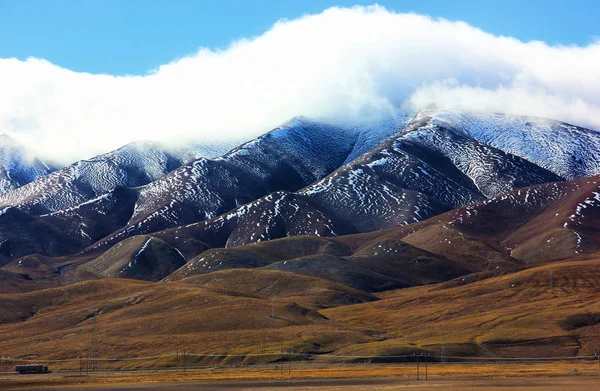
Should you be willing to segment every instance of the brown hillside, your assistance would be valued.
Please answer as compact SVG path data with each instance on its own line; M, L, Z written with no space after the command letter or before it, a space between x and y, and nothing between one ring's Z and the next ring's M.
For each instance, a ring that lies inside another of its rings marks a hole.
M305 307L312 309L325 308L377 300L376 296L348 287L344 285L321 279L287 272L259 269L230 269L212 273L197 275L183 279L182 282L195 284L215 291L219 291L229 294L241 294L269 299L282 300L295 302Z
M459 266L443 257L418 248L397 240L375 241L353 253L347 247L326 238L300 236L276 240L269 242L231 248L212 249L202 253L165 279L165 281L177 281L198 274L208 274L221 270L242 268L247 269L261 268L268 270L279 270L336 282L362 291L371 292L446 281L471 272Z
M600 257L551 264L465 285L459 281L431 286L425 286L393 291L382 294L380 301L321 311L329 318L345 324L360 327L368 326L387 332L391 339L362 345L358 344L341 351L345 353L364 354L377 352L387 354L403 352L411 345L438 355L442 352L442 344L446 344L448 354L459 355L550 357L590 355L600 349Z
M330 321L317 312L304 307L284 298L278 299L275 304L275 318L271 318L272 299L238 293L227 294L189 284L173 283L148 283L123 279L106 279L81 283L23 294L0 294L0 348L4 354L14 358L68 359L90 354L93 347L91 341L95 318L98 343L95 347L100 357L126 357L171 354L179 347L193 352L243 355L262 351L279 352L282 347L290 348L297 352L319 352L336 350L351 343L376 340L369 328L349 327Z
M101 278L117 277L151 281L158 281L176 270L185 263L183 256L174 248L160 239L149 236L135 236L119 243L92 261L81 266L77 272L92 274Z

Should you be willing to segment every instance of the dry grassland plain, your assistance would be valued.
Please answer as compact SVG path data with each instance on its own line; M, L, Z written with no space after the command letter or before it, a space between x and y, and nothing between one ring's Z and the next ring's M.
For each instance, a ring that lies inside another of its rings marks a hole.
M283 368L276 365L265 367L216 368L183 372L149 372L137 373L101 372L85 375L58 373L42 375L15 375L7 374L0 376L0 390L53 390L57 389L82 390L164 390L273 390L282 389L289 390L320 389L341 390L368 389L373 390L418 389L471 390L479 389L494 390L518 389L529 390L597 390L600 386L600 373L596 362L582 362L563 362L523 364L446 364L435 363L428 365L427 372L421 363L419 370L419 381L416 377L416 363L379 365L375 364L324 366L293 364L290 369L285 363Z

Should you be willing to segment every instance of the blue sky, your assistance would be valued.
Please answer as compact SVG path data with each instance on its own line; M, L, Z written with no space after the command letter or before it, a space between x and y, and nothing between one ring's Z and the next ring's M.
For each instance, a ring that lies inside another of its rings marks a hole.
M379 120L434 107L546 117L600 130L600 44L597 17L600 13L600 1L542 1L526 0L428 1L424 0L382 1L380 6L353 6L355 1L275 1L89 0L0 0L0 133L8 133L53 160L67 163L108 151L139 139L168 142L249 140L300 114L322 120L364 121Z
M293 19L305 14L317 13L333 5L347 6L373 3L358 1L245 1L223 0L219 1L113 0L0 0L0 58L15 57L22 60L31 57L42 58L71 70L94 73L125 74L143 74L160 65L194 52L201 46L212 48L226 48L231 41L260 35L281 18ZM491 33L512 36L524 41L541 40L551 44L587 45L600 34L597 19L600 14L600 1L594 0L564 1L506 0L429 1L425 0L383 1L377 2L395 12L413 12L455 20L462 20Z

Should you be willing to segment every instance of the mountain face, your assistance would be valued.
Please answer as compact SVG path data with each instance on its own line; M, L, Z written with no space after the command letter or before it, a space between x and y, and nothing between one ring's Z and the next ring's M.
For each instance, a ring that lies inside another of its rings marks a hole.
M0 205L15 206L34 215L42 215L73 207L112 190L118 186L129 187L141 186L159 178L183 164L198 158L199 151L193 148L186 148L167 150L155 143L145 142L134 142L114 151L87 160L83 160L47 175L16 190L0 196Z
M332 236L379 230L417 222L458 207L491 198L512 190L536 184L560 181L564 178L523 158L485 144L471 137L459 128L437 120L433 117L420 115L408 123L403 130L376 148L345 165L323 179L295 192L279 191L237 208L219 217L158 234L166 240L183 242L200 241L211 247L228 247L289 236L302 235Z
M439 217L442 221L446 220L448 228L486 241L502 249L515 258L524 260L531 264L573 257L582 254L600 250L600 175L566 182L544 184L514 191L484 202L457 209Z
M127 222L127 218L131 213L138 195L135 189L119 187L94 199L70 208L40 216L36 216L14 207L6 207L0 211L0 265L7 264L14 260L29 254L39 254L47 256L65 256L77 252L101 238L121 227Z
M49 256L61 256L75 253L120 228L128 222L139 194L135 187L149 182L160 177L185 163L196 159L200 153L219 153L219 146L195 146L167 149L153 143L132 143L115 151L86 160L77 162L0 196L0 205L16 217L9 219L0 215L0 264L5 264L25 255L36 253ZM5 137L1 142L7 142Z
M578 257L582 254L599 253L600 246L600 176L538 185L512 191L493 198L461 207L418 223L386 230L332 238L324 238L300 236L229 248L213 248L199 254L165 280L175 281L226 269L249 268L286 271L326 279L367 291L399 288L452 279L459 275L463 277L460 283L468 283L481 278L515 271L547 262ZM176 242L173 237L159 232L160 237ZM170 231L181 235L181 228ZM180 246L185 251L185 242Z
M0 194L3 194L34 181L52 172L56 169L48 165L42 160L29 151L22 145L8 135L2 134L0 137Z
M60 256L73 253L80 250L85 244L84 241L72 237L53 225L16 208L9 207L0 210L0 265L4 265L14 260L29 254L33 254L37 253L52 256Z
M139 233L155 231L216 216L278 189L296 190L323 177L350 159L371 149L397 130L394 120L357 127L326 124L299 117L286 124L215 159L200 158L181 166L182 161L191 159L195 150L203 151L202 146L193 146L183 150L165 152L153 144L130 144L123 148L87 161L78 162L17 191L0 198L0 204L16 205L20 209L57 228L81 244L82 248L116 232L116 241ZM144 186L133 187L157 177L158 179ZM180 166L164 176L165 172L179 165Z
M600 248L600 176L568 181L543 184L520 189L480 202L464 206L421 222L389 230L340 238L341 243L348 244L349 240L359 243L376 237L380 240L400 240L417 247L461 262L462 267L469 267L463 262L471 256L471 263L477 263L480 257L481 270L492 270L501 264L506 264L508 257L523 267L551 261L576 257L588 253L597 253ZM499 252L505 255L503 260L492 254ZM490 263L495 258L498 262ZM482 256L473 258L477 254Z
M295 191L323 178L354 156L367 152L398 130L393 122L380 123L355 129L345 126L320 123L304 117L298 117L256 139L244 144L217 159L200 159L177 169L160 179L138 189L140 195L127 226L101 243L105 246L132 235L146 233L212 218L275 191Z
M104 194L75 206L40 216L37 218L57 227L67 234L78 239L83 241L88 245L119 229L126 224L133 211L134 207L139 195L138 190L124 187L116 187L116 188Z
M111 277L128 278L142 280L157 281L172 273L185 264L184 258L178 251L159 239L143 236L137 236L123 241L100 256L92 261L85 264L84 268L86 272L92 273L97 276L107 278Z
M379 230L418 222L464 205L485 200L516 189L532 185L565 180L557 172L566 176L583 175L579 170L564 171L564 167L572 167L572 155L581 156L581 167L592 167L596 156L584 145L577 142L581 134L593 142L599 142L598 133L549 120L495 115L484 116L453 111L419 113L392 137L323 178L297 191L290 186L253 201L238 196L225 202L238 189L254 198L259 192L252 192L251 186L222 181L207 187L206 178L219 178L219 173L227 172L227 178L250 178L253 184L265 182L256 176L257 168L253 166L243 174L231 174L231 170L225 163L248 149L255 149L274 135L282 135L276 139L291 140L290 129L285 126L248 145L243 146L217 161L219 168L212 168L215 162L194 162L206 170L179 176L184 180L175 180L179 171L188 170L185 166L144 189L128 227L103 239L99 247L108 246L134 234L147 234L163 228L185 225L156 235L181 248L187 258L209 247L229 247L290 236L305 235L332 236ZM550 147L545 141L535 144L544 131L553 132L555 139L563 139L564 152L556 153L552 164L538 165L530 161ZM488 144L488 133L499 132L506 123L510 125L502 143ZM294 126L291 135L306 134L306 127ZM319 161L319 155L306 150L307 161ZM497 147L522 153L522 157ZM531 145L531 154L523 145ZM475 130L467 126L476 122ZM300 137L304 146L310 144ZM298 181L295 187L301 187L302 181Z
M510 116L498 114L467 113L454 110L438 110L419 113L417 118L430 116L433 123L443 126L450 126L483 143L523 158L566 179L576 179L600 174L600 138L598 132L557 121L543 118L519 116Z

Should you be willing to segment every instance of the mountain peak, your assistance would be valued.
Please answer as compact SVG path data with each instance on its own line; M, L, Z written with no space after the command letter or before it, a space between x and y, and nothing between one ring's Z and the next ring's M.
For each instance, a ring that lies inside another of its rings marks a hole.
M0 134L0 144L3 145L8 145L21 146L21 143L13 137L5 133L1 133L3 134Z

